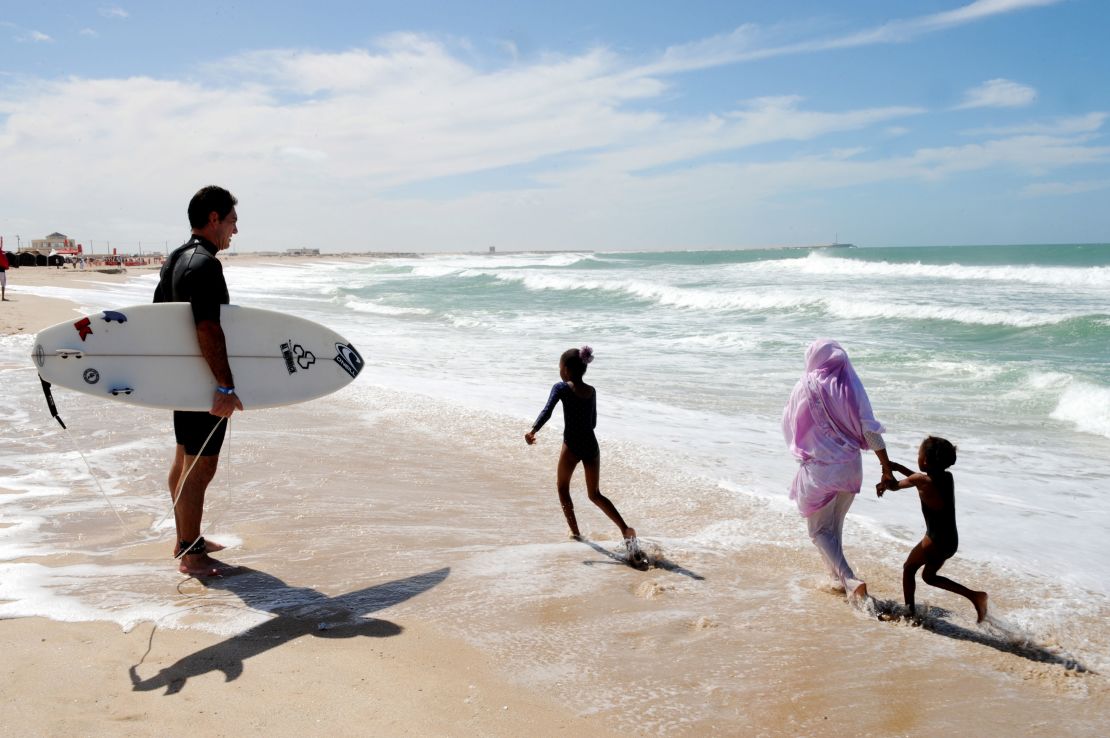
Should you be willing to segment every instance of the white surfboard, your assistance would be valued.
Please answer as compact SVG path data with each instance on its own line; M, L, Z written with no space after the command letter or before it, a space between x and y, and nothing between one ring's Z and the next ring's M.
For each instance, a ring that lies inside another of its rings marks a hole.
M210 410L217 383L200 351L193 317L189 303L146 304L106 311L49 327L37 335L32 358L42 378L51 384L130 404L182 410ZM225 304L221 310L221 321L237 393L245 409L272 407L300 402L332 393L352 381L363 367L363 358L349 341L323 325L291 314Z

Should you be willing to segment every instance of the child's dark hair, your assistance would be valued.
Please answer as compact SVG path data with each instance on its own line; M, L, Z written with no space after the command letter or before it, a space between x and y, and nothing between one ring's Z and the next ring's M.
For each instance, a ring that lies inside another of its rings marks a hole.
M957 461L957 447L947 440L940 437L929 436L922 442L921 447L925 460L925 470L933 473L945 471Z
M593 352L591 347L584 345L581 349L577 348L573 348L569 349L562 354L560 360L560 364L566 367L572 378L576 380L580 380L586 371L588 365L593 359Z

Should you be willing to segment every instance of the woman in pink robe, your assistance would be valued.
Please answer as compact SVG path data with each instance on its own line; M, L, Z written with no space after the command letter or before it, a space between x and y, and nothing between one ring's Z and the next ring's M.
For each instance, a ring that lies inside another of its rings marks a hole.
M894 480L882 437L883 427L874 417L869 399L844 349L835 340L818 339L807 349L805 373L795 386L784 410L782 425L786 443L800 465L792 483L790 495L806 518L811 539L821 553L832 577L853 599L867 596L866 584L855 575L845 558L842 545L843 521L862 484L861 450L874 450L882 466L882 485Z

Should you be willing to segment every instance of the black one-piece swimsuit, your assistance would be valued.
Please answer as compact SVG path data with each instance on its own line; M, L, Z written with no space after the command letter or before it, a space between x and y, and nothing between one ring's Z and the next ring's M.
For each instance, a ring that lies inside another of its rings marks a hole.
M561 401L563 406L564 424L563 438L569 450L581 461L591 462L599 457L599 447L594 432L596 425L596 392L585 398L578 396L567 382L558 382L552 388L547 403L535 421L532 432L538 431L550 418L556 403Z

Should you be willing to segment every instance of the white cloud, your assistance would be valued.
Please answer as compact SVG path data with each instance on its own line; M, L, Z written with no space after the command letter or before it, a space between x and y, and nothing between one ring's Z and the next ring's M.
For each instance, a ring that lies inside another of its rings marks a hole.
M80 35L90 37L98 37L99 35L97 31L91 28L82 28L79 32Z
M53 42L53 38L47 34L36 30L31 30L26 33L22 39L37 43L49 42Z
M325 160L329 157L326 152L317 149L313 149L296 146L282 146L276 152L281 156L293 160L301 160L309 162L320 162Z
M989 107L1022 107L1031 104L1035 99L1037 93L1032 87L1001 78L989 80L965 93L964 100L956 109L963 109Z
M861 30L791 42L779 39L787 32L783 29L766 31L754 24L745 24L728 33L668 48L661 58L647 67L647 71L654 73L684 71L787 55L801 54L882 44L903 43L922 35L980 21L990 17L1058 3L1064 0L977 0L954 10L897 20Z
M1106 189L1110 188L1110 180L1089 180L1085 181L1032 183L1021 189L1020 195L1024 197L1064 196Z
M515 61L519 60L520 56L520 52L516 43L511 40L503 40L496 43L500 48L504 50L507 55Z
M115 5L98 7L98 12L102 17L116 19L125 19L129 17L129 12L117 5Z
M484 247L494 241L508 248L672 246L709 238L709 227L765 219L768 207L811 193L899 180L940 181L966 172L996 169L1063 178L1066 167L1110 162L1110 149L1091 143L1107 117L1099 112L1046 124L1054 130L1003 132L984 141L878 157L869 146L874 139L900 132L898 123L924 112L912 106L868 106L857 109L821 110L792 95L759 98L697 118L669 113L665 106L676 82L601 47L573 56L548 56L491 70L469 64L470 55L423 35L393 35L372 48L329 53L271 49L216 63L191 82L147 78L30 80L0 83L0 160L20 178L0 179L0 201L19 217L8 222L11 229L75 232L83 238L163 242L184 235L183 203L201 184L221 183L241 197L241 249L303 246L308 233L324 248L453 249ZM434 201L419 194L426 183L486 171L484 190L442 187ZM806 141L804 157L779 144ZM823 147L822 138L833 134L835 144Z
M1108 117L1108 113L1098 111L1076 116L1071 116L1058 118L1049 122L1035 122L1003 127L987 127L966 131L964 135L989 135L998 136L1027 135L1073 136L1085 134L1093 134L1099 131Z

